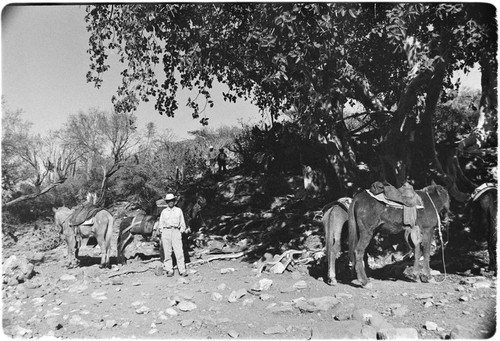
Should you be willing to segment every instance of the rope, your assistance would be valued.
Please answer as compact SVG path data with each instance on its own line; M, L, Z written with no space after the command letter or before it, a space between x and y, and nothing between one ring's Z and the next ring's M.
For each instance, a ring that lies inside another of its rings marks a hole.
M430 193L425 192L429 198L433 206L436 213L437 218L438 222L438 231L442 247L441 246L442 255L442 259L444 271L444 277L442 281L441 281L437 283L441 283L445 281L447 276L445 260L444 253L444 249L445 245L443 241L442 233L441 228L441 221L438 210L437 209L432 199L429 194Z

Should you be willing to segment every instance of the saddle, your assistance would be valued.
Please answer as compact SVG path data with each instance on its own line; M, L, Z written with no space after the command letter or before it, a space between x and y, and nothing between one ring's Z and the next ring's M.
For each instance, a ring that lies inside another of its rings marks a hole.
M414 245L419 244L421 240L421 232L419 226L415 224L417 217L417 209L420 209L424 207L422 199L414 190L412 186L408 183L403 184L399 189L387 183L385 184L379 181L375 181L367 192L373 196L377 200L391 207L403 209L403 217L402 221L405 232L405 240L411 248L409 236Z
M86 203L81 206L82 207L77 207L77 208L71 216L69 222L70 225L75 226L81 225L85 223L94 217L96 213L103 209L90 203ZM89 223L92 224L92 222Z
M134 217L129 227L132 234L139 234L148 235L152 234L154 225L157 220L157 217L152 215L145 215L139 214Z
M408 183L403 184L399 189L387 183L385 184L379 181L375 181L370 188L370 192L376 196L382 193L385 198L390 202L393 202L401 204L407 207L423 206L422 199L417 194L414 190L412 186Z
M493 183L484 183L475 189L471 195L469 200L474 201L478 200L479 199L481 195L490 190L495 190L497 189L495 184Z

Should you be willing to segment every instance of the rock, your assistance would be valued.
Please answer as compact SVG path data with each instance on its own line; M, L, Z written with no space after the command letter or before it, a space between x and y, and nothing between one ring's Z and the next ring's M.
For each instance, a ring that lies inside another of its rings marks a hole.
M105 292L101 291L95 291L91 293L91 297L95 299L100 301L105 300L108 298L105 296Z
M46 323L52 331L53 330L58 330L62 328L63 327L60 323L58 319L59 318L51 317L53 318L48 318L46 319Z
M186 327L194 323L194 320L192 319L186 319L181 321L181 325L182 327Z
M35 274L34 269L34 264L30 263L27 258L23 256L18 256L13 255L3 262L3 281L9 285L16 285L29 279Z
M457 325L451 330L450 334L450 338L453 339L469 339L478 338L474 334L473 330L472 330L461 325Z
M130 284L133 286L139 286L143 284L139 281L137 281Z
M194 302L185 301L181 301L177 306L179 310L184 311L189 311L193 310L197 308L196 304L192 303Z
M356 308L355 304L351 303L347 304L341 304L334 307L332 311L335 320L340 321L348 320L351 319L353 313L356 309Z
M282 306L274 306L269 309L273 314L278 314L289 313L294 311L294 308L290 305L284 305Z
M297 289L294 287L285 287L287 288L283 288L279 291L282 293L288 293L293 292Z
M301 278L302 276L303 275L299 272L298 271L294 271L292 274L292 278L295 280L297 280Z
M258 297L262 300L265 301L270 299L274 297L273 295L266 294L262 294Z
M219 293L217 292L213 292L211 295L211 299L216 302L219 302L223 300L223 296Z
M233 268L224 268L220 270L220 273L223 274L231 273L235 271L235 269Z
M76 280L76 277L74 275L68 274L63 274L59 279L62 281L72 281Z
M140 308L136 310L136 313L139 314L146 314L150 312L152 310L149 307L145 306L141 306Z
M418 339L418 333L416 329L412 328L382 328L384 329L379 329L377 332L377 339L398 339L396 340L405 339Z
M236 291L232 291L228 298L228 300L231 304L232 303L236 302L239 298L243 297L247 293L246 289L240 289Z
M117 325L117 324L116 320L110 319L112 320L106 320L105 323L105 327L109 329Z
M307 283L303 280L297 282L292 286L296 289L303 289L307 288Z
M468 296L461 296L459 299L459 301L468 302L469 300Z
M437 330L437 326L438 327L436 323L430 321L426 321L424 326L425 326L426 329L430 331L433 331Z
M424 307L427 308L432 307L433 305L433 303L430 299L428 302L427 300L424 304Z
M383 328L392 328L392 325L386 322L382 315L377 312L368 309L362 308L363 309L358 309L353 312L352 317L353 320L356 320L364 324L370 325L376 328L377 330Z
M75 293L79 294L88 289L88 285L87 285L83 283L76 283L70 286L69 285L68 292L71 293Z
M165 313L171 316L177 316L178 314L176 310L172 308L167 308L165 311Z
M143 301L135 301L130 304L135 307L140 305L144 303Z
M273 283L274 282L270 279L264 279L266 278L262 279L257 283L256 282L252 288L252 290L259 291L264 291L269 289Z
M491 287L491 283L488 281L479 281L472 284L472 286L473 288L480 289L490 288Z
M225 283L221 283L221 284L217 286L217 289L220 291L222 291L226 289L226 285Z
M276 326L268 328L262 332L266 335L281 334L282 334L286 333L286 329L283 327L279 325Z
M276 274L282 274L285 270L286 268L284 264L280 262L277 263L271 267L270 272Z
M25 338L31 338L33 337L33 333L32 330L18 326L14 326L12 330L15 336L19 336Z
M237 338L239 335L239 333L234 330L230 330L226 333L232 338Z

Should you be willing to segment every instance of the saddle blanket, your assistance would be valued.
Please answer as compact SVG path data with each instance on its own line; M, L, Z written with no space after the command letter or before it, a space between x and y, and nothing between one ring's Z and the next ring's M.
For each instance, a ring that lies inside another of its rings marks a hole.
M483 194L488 191L491 190L495 190L497 189L496 184L492 183L484 183L476 188L471 195L470 200L475 201Z
M406 206L398 202L388 200L385 196L384 193L380 193L376 195L371 192L371 191L367 189L366 192L378 201L383 203L391 207L396 208L402 209L402 208L406 207ZM415 207L418 209L422 209L424 208L423 205L416 205Z

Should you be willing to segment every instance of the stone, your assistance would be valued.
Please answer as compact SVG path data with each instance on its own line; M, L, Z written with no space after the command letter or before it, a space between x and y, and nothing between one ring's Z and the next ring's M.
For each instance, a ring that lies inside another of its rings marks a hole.
M222 291L226 289L226 285L225 283L221 283L221 284L217 286L217 289L220 291Z
M286 333L286 329L283 327L279 325L276 326L268 328L262 332L266 335L281 334L282 334Z
M105 327L107 328L111 328L117 325L117 324L116 320L110 319L112 320L106 320L105 323Z
M294 311L294 308L290 305L284 305L282 306L274 306L269 309L273 314L277 314L290 313Z
M236 270L233 268L224 268L220 270L221 275L222 274L226 274L234 272Z
M352 319L361 322L361 323L373 326L378 329L382 328L383 327L387 327L391 324L388 324L382 316L382 315L375 311L363 308L354 311L352 315Z
M469 300L468 296L461 296L459 299L459 301L468 302Z
M63 274L59 279L62 281L72 281L76 280L76 277L74 275L68 274Z
M190 311L196 309L197 307L195 303L187 301L181 301L177 306L179 310L184 311Z
M424 307L427 308L431 307L433 306L433 302L429 300L430 301L426 301L424 304Z
M217 292L213 292L211 295L211 299L216 302L219 302L223 300L223 296L219 293Z
M479 281L472 284L472 287L478 289L484 289L489 288L491 287L491 283L488 281Z
M296 291L296 288L294 287L285 287L287 288L283 288L279 291L282 293L288 293Z
M434 331L437 330L438 327L437 324L431 321L426 321L424 326L425 326L426 329L430 331Z
M353 295L346 293L336 293L335 296L337 298L345 298L350 299L354 296Z
M258 297L262 300L265 301L270 299L274 297L273 295L267 294L262 294Z
M252 299L248 298L250 299L245 299L242 303L243 306L248 306L253 304L254 300L255 299Z
M136 310L136 313L139 314L146 314L150 312L152 310L149 307L145 306L141 306L140 308Z
M377 339L394 339L398 340L403 339L418 339L418 333L416 329L412 328L382 328L377 331Z
M303 289L307 288L307 283L303 280L297 282L292 286L296 289Z
M231 330L227 331L227 334L232 338L238 338L239 334L239 333L234 330Z
M307 300L307 302L315 306L318 310L322 311L326 311L330 309L334 306L340 303L340 301L336 298L332 296L323 296L325 297L312 298Z
M3 273L4 281L9 285L17 285L18 283L23 282L33 277L35 273L34 268L34 263L29 262L27 258L23 256L19 256L11 255L8 259L4 261L3 266Z
M175 309L171 308L167 308L165 311L165 313L171 316L177 316L178 314L178 313Z
M269 279L263 278L265 279L262 279L258 282L253 285L252 290L259 291L264 291L269 290L269 289L273 283L274 282L270 279Z
M194 320L192 319L186 319L181 321L181 325L182 327L186 327L194 323Z
M247 293L246 289L238 289L240 290L232 291L230 294L228 298L228 300L231 304L232 303L236 302L239 298L243 297Z

